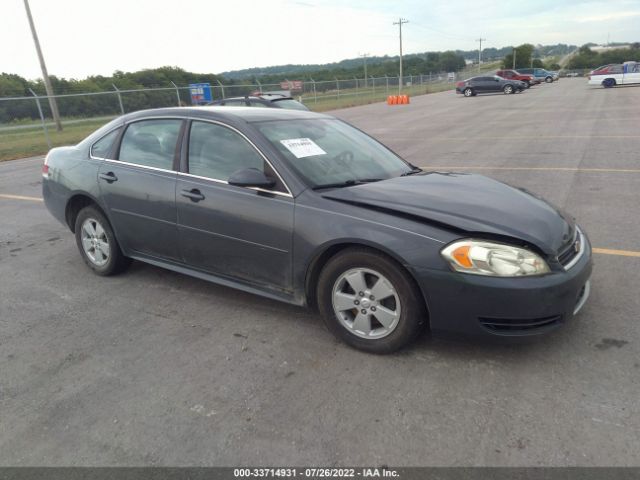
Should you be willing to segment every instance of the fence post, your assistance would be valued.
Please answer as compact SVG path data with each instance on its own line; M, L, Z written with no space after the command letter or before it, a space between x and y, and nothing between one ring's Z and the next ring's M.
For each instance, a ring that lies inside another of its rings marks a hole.
M263 92L261 83L260 82L257 77L255 79L259 89L260 94L261 93Z
M373 95L375 98L375 78L372 76L370 76L373 89Z
M389 90L389 80L387 75L385 75L386 83L386 93L388 96Z
M338 77L334 77L336 82L337 92L337 98L339 98L340 97L340 93L339 82L337 78Z
M224 87L220 81L218 80L216 80L221 89L222 99L226 98L225 96Z
M40 103L39 98L31 88L29 88L29 90L33 96L34 96L36 101L37 107L41 121L47 144L50 150L52 148L52 144L49 136L48 131Z
M176 84L172 81L169 82L172 84L176 91L177 99L178 102L177 105L179 108L181 105L181 101L179 93L179 90Z
M123 104L120 91L119 90L115 85L116 84L112 84L113 87L117 94L118 99L121 112L122 115L126 114L125 113L123 106Z
M354 76L355 83L356 97L358 94L358 79L355 77Z

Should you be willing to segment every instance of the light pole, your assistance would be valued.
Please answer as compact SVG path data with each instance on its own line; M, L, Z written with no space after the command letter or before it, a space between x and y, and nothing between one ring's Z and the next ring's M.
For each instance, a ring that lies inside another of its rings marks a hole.
M402 42L402 25L409 22L408 20L401 18L400 17L398 22L394 22L393 25L399 25L399 40L400 52L399 75L399 80L398 91L400 95L402 90L403 76L403 65Z
M478 61L478 72L480 72L481 66L480 68L481 62L482 44L483 41L486 41L486 39L482 38L480 38L476 40L479 42Z
M363 57L364 65L364 84L365 90L367 87L367 58L369 55L368 53L364 53L364 54L359 55L362 59Z
M48 73L33 20L28 0L24 0L24 4L31 30L32 35L36 49L43 77L45 88L47 94L52 115L54 122L55 122L57 131L62 131L62 126L57 105L56 100L53 96L53 91Z

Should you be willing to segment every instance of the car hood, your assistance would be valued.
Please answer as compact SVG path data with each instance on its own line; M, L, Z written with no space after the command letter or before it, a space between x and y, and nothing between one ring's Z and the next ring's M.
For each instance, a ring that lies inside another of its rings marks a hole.
M523 189L513 187L481 175L458 173L430 172L327 191L321 195L325 198L412 216L423 220L446 225L469 234L486 234L512 237L536 246L547 254L554 255L572 240L575 226L573 219L537 196Z

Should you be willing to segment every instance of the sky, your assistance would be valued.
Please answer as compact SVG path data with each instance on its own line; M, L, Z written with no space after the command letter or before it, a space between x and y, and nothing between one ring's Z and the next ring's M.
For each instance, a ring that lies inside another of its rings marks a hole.
M184 2L155 0L29 0L50 75L69 78L83 78L90 75L111 75L115 70L132 71L169 65L195 72L214 73L245 68L285 64L311 64L333 62L367 53L371 55L398 55L398 17L410 20L403 27L403 46L406 53L455 49L472 50L478 47L477 38L485 38L483 46L497 48L525 43L544 44L563 43L581 45L588 42L603 43L640 41L640 0L585 1L581 0L541 0L509 2L489 0L348 0L272 0L266 1L228 0L188 0ZM0 0L0 72L13 73L32 79L41 75L22 0Z

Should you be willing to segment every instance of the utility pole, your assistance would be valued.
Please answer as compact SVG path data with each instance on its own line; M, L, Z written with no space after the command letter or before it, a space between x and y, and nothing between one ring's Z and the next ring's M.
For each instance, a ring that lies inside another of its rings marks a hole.
M42 52L29 5L28 0L24 0L24 3L34 42L39 60L45 86L53 119L56 125L57 131L62 131L62 126L57 105L56 100L53 96L53 91Z
M517 51L515 47L513 50L513 62L512 69L515 70L516 66L516 57Z
M479 42L478 61L478 72L480 72L481 66L480 68L481 62L482 46L482 42L487 40L484 38L480 38L476 40Z
M398 90L400 95L402 90L403 76L403 65L402 42L402 25L409 22L408 20L401 18L400 17L398 22L394 22L393 25L399 25L399 37L400 53L399 76L399 81Z
M369 55L368 53L364 53L364 54L359 55L362 59L363 57L364 65L364 87L367 88L367 58Z

